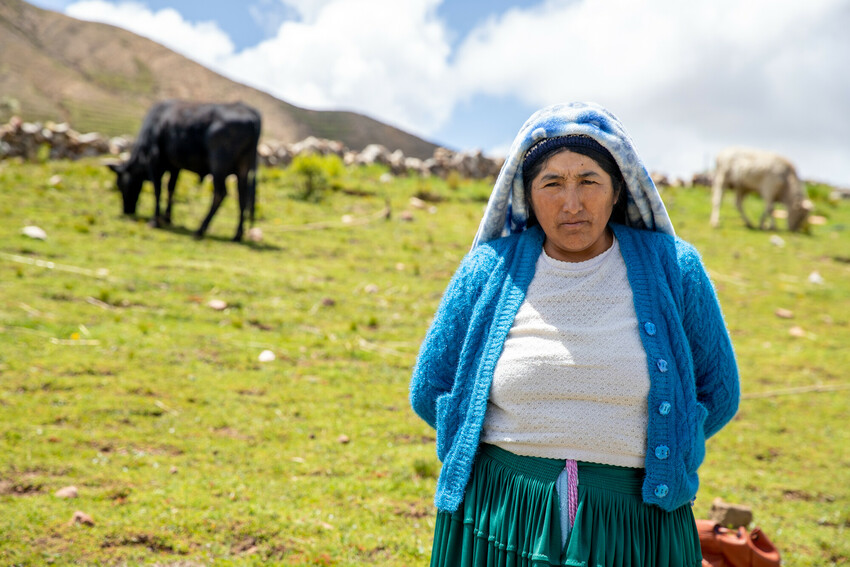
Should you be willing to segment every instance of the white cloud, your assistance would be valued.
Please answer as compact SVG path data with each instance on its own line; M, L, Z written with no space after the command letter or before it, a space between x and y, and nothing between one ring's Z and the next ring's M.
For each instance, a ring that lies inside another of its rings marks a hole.
M716 0L710 3L655 0L639 3L623 0L548 1L533 9L512 10L473 31L458 49L454 69L459 98L483 94L513 97L535 107L568 100L596 100L618 113L653 166L681 173L703 168L706 155L713 155L721 146L738 143L767 147L787 154L800 164L803 175L850 178L847 166L834 159L840 152L850 156L850 139L844 130L850 121L850 75L844 70L850 51L850 10L846 2L828 0L783 4L768 0Z
M123 28L150 39L205 65L214 67L219 60L232 54L235 47L228 35L221 30L215 22L187 22L175 9L167 8L154 12L141 4L133 2L111 3L104 0L84 0L70 5L64 10L68 15L80 19L110 24Z
M440 0L412 0L401 2L390 0L329 0L314 2L287 0L301 15L301 20L283 22L275 37L220 61L218 66L230 76L274 94L290 103L311 108L355 110L401 127L425 134L449 115L454 101L450 91L443 88L450 48L444 27L434 14Z

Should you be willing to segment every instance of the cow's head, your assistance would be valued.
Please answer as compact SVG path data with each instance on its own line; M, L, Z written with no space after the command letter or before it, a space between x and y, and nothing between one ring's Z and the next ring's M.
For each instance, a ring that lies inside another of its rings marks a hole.
M137 204L145 176L144 171L132 166L128 161L120 164L108 164L108 166L117 176L117 187L121 191L123 200L123 210L124 214L129 215L135 214Z
M812 201L808 199L802 199L799 203L795 203L788 211L788 227L790 231L806 231L808 227L808 216L814 208Z

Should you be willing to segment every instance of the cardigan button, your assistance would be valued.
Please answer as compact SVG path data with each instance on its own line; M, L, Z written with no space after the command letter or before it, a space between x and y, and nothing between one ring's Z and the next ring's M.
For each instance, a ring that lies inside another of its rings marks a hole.
M660 460L664 460L668 458L670 450L666 445L661 445L655 448L655 456Z
M665 416L669 414L672 408L671 402L665 401L660 404L658 411L662 416Z
M646 322L644 326L645 332L650 336L654 336L656 333L656 326L651 322Z
M662 359L658 359L657 364L659 371L663 373L667 372L668 368L668 364L666 360Z
M656 497L661 498L662 498L666 497L669 491L669 490L668 486L664 484L661 484L656 487L654 492Z

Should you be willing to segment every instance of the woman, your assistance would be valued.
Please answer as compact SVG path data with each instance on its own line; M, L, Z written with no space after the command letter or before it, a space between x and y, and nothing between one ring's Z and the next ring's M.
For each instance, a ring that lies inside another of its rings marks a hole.
M520 130L497 180L472 248L452 278L421 348L410 386L413 409L437 431L437 454L442 463L435 500L438 510L431 565L529 565L699 567L701 556L691 506L698 488L697 469L704 458L705 442L735 415L739 398L738 368L716 296L695 249L676 237L662 201L619 121L599 105L577 103L547 107L535 113Z

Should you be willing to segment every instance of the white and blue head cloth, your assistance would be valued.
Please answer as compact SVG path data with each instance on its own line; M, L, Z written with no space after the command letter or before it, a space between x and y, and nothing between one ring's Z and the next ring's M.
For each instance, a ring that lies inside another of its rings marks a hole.
M526 227L528 212L524 197L522 166L523 157L529 148L542 139L570 135L587 135L594 139L609 151L616 161L628 188L626 222L630 226L674 235L674 229L655 185L637 154L632 141L617 118L599 104L575 102L548 106L534 113L521 128L514 141L496 182L473 243L472 247L494 239L523 231Z

